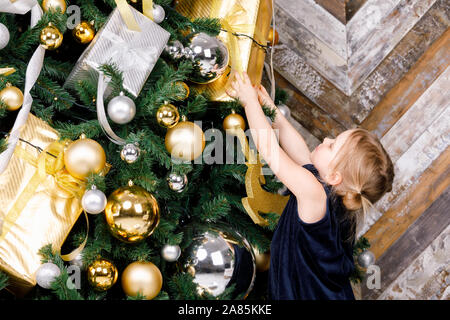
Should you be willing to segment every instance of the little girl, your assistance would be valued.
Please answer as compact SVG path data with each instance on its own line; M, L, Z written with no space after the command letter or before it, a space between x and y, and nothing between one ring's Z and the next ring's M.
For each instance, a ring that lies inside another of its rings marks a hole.
M272 240L268 290L270 299L279 300L295 299L302 300L328 299L349 300L354 299L349 277L354 269L353 250L359 209L363 208L363 213L384 194L391 190L394 173L392 161L375 135L363 129L355 129L344 131L334 139L327 138L311 152L302 137L276 107L263 87L253 88L248 76L245 72L242 77L237 73L231 89L227 91L229 95L240 100L244 107L250 129L258 151L278 178L288 189L291 196L280 218ZM275 143L276 137L262 110L261 105L269 106L276 109L276 118L272 128L279 130L279 140L281 144Z

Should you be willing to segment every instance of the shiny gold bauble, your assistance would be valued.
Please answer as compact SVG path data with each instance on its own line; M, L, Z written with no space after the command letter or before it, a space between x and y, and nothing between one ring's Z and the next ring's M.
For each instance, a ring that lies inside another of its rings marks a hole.
M121 282L124 293L128 296L133 297L139 294L144 295L146 300L150 300L157 296L162 288L163 280L162 274L156 265L151 262L138 261L132 263L126 267L122 274Z
M164 104L157 110L156 115L157 121L159 125L166 128L170 128L174 126L179 122L180 116L177 107L171 104Z
M118 278L118 271L115 265L110 261L106 259L101 258L96 260L88 266L87 271L87 278L89 283L95 290L100 291L104 291L110 289L116 282Z
M270 28L267 42L268 40L269 45L274 45L278 44L279 38L279 37L278 33L276 29Z
M55 10L59 8L61 11L61 13L65 13L66 9L66 4L65 0L43 0L42 3L42 7L44 12L48 12L50 9Z
M254 248L255 257L256 269L259 272L264 272L268 270L270 266L270 252L260 253L258 249Z
M232 133L235 129L239 128L245 131L246 125L244 118L233 110L232 109L232 113L226 117L223 121L223 128L228 131Z
M76 41L82 44L86 44L90 42L91 42L95 35L95 31L91 24L85 21L81 21L73 30L72 33Z
M81 138L71 143L64 152L64 163L67 170L71 175L79 179L84 180L91 172L96 173L100 173L106 165L106 155L104 150L100 144L92 139L87 139L83 134Z
M0 100L4 102L6 104L7 110L12 111L14 111L18 109L22 106L24 99L24 97L22 91L18 88L9 84L5 88L0 91Z
M43 28L40 34L40 42L42 46L46 49L51 50L57 49L61 44L63 39L63 36L61 32L54 26L50 23L49 23L47 27Z
M165 137L165 145L167 150L173 157L184 160L190 161L195 159L201 155L205 146L205 136L201 128L195 123L188 121L182 121L168 130Z
M178 81L173 84L182 88L182 89L185 93L181 95L177 95L176 98L177 100L182 101L186 99L189 96L190 92L189 86L184 82L180 81Z
M109 196L105 210L106 221L110 231L117 238L122 241L129 243L135 243L141 241L150 236L158 225L160 219L159 206L157 201L154 196L141 187L133 185L130 181L128 186L122 187L116 190Z

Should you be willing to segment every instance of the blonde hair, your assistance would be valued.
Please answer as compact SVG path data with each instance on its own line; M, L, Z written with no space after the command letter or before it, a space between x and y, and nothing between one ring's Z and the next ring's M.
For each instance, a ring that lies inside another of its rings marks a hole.
M352 131L344 144L330 164L332 171L341 173L342 178L342 182L332 188L334 193L342 198L343 205L352 213L347 217L351 220L353 229L354 228L363 226L369 208L383 196L387 192L391 191L394 177L394 169L393 164L388 154L375 134L361 128L357 128Z

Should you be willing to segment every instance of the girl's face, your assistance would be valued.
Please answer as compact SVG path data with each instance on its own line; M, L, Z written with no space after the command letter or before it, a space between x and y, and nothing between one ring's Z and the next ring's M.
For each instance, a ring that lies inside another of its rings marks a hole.
M311 154L311 160L312 164L316 167L319 172L320 176L327 182L331 184L328 178L331 173L330 166L332 161L344 144L350 135L353 130L347 130L338 135L335 139L325 138L323 142L314 149Z

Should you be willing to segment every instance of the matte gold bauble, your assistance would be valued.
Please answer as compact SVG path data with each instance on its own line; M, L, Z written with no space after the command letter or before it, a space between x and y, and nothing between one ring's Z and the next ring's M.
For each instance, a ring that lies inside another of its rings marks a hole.
M5 88L0 91L0 100L4 102L7 106L7 110L12 111L14 111L18 109L22 106L24 99L24 97L22 91L18 88L9 84L5 87Z
M268 37L268 41L269 45L274 45L278 44L279 38L279 37L278 33L276 29L270 28Z
M106 155L104 150L100 144L92 139L87 139L83 134L79 139L71 143L64 152L64 163L67 170L71 175L79 179L84 180L91 172L98 173L102 171L106 163Z
M162 287L163 282L163 278L161 273L157 266L151 262L138 261L132 263L126 267L122 274L121 282L124 293L128 296L133 297L139 294L143 295L147 301L156 297L159 293Z
M42 46L46 49L51 50L57 49L61 44L63 39L63 36L61 32L54 26L50 23L49 23L47 27L43 28L40 34L40 42Z
M174 126L179 122L180 116L178 110L174 105L170 104L163 104L157 111L156 115L157 121L159 125L166 128L170 128Z
M233 110L232 109L232 113L226 117L225 118L223 122L223 127L225 130L229 130L232 134L235 129L239 129L245 130L246 126L246 124L244 118Z
M66 9L66 4L65 0L43 0L42 3L42 7L44 12L48 12L51 9L56 11L59 8L61 11L61 13L65 13Z
M108 201L105 210L106 221L110 231L117 238L122 241L129 243L135 243L141 241L150 236L158 225L160 219L159 206L155 197L140 186L136 186L130 181L128 186L122 187L116 190L108 197Z
M258 249L254 248L255 258L256 268L258 272L264 272L268 270L270 266L270 252L260 253Z
M190 92L189 86L184 82L180 81L178 81L174 83L174 85L180 87L184 94L177 95L176 98L177 100L182 101L186 99L189 96Z
M118 271L115 265L110 261L106 259L101 258L96 260L90 264L87 270L87 278L89 283L95 290L100 291L104 291L110 289L116 282L118 278Z
M190 161L195 159L201 155L205 146L205 137L203 131L197 124L189 121L182 121L168 130L165 137L165 145L167 150L173 157L184 160Z
M91 42L95 35L95 31L91 24L85 21L81 21L73 30L72 33L77 42L84 44Z

